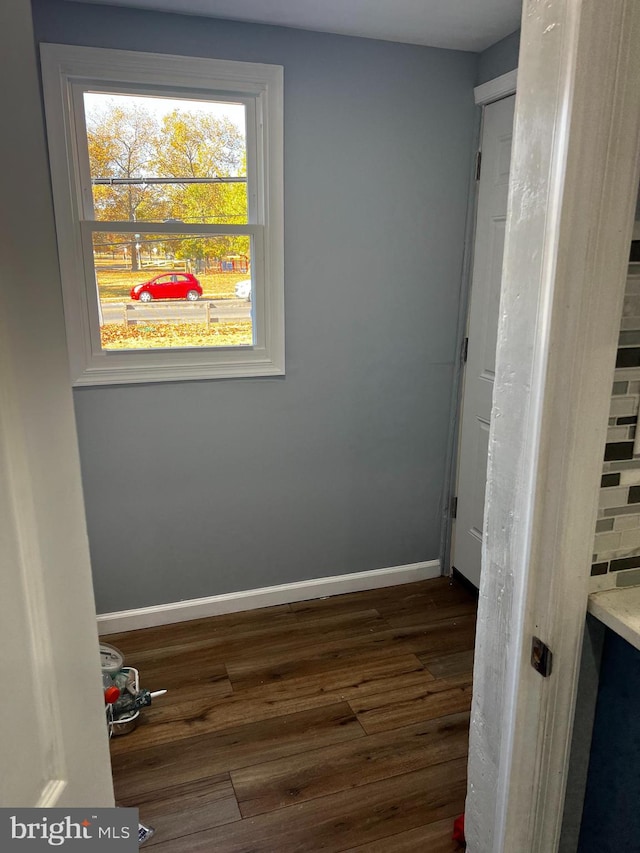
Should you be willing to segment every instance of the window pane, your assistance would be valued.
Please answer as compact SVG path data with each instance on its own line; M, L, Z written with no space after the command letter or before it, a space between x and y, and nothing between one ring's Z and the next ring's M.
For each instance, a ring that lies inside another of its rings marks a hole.
M110 221L169 221L242 224L247 223L246 144L245 108L244 104L98 92L84 92L84 102L95 219Z
M100 323L101 347L105 350L135 350L249 346L253 344L252 298L250 237L243 235L207 236L197 235L147 234L141 235L95 232L93 236L93 250Z

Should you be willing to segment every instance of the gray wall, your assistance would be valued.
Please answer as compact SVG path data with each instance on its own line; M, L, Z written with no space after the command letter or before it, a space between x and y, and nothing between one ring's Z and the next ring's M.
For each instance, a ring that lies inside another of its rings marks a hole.
M476 85L479 85L518 67L518 60L520 40L520 29L478 54L478 61Z
M75 391L75 400L97 606L103 612L437 558L467 198L473 146L476 55L278 28L47 0L34 0L37 40L284 64L285 71L285 259L287 375L281 379L236 380L105 387Z

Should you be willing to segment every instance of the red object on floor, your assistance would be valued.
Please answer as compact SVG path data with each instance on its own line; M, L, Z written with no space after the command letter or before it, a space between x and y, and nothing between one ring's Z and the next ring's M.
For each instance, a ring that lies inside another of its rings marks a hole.
M117 701L120 696L120 689L114 685L104 690L104 698L106 704L112 704Z
M454 826L452 838L455 841L462 844L466 843L464 831L464 814L454 820Z

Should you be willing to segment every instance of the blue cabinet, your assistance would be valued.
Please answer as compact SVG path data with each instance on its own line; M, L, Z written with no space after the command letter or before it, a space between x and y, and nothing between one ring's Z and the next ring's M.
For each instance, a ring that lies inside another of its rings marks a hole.
M607 628L604 642L584 805L577 853L640 853L640 652L612 631Z

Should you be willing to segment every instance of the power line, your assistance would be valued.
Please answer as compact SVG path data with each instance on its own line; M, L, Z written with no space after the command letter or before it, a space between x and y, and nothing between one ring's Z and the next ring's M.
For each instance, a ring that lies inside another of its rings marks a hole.
M97 177L91 179L92 185L140 185L163 184L205 184L228 183L247 183L247 177L182 177L178 178L172 177L137 177L123 178Z

